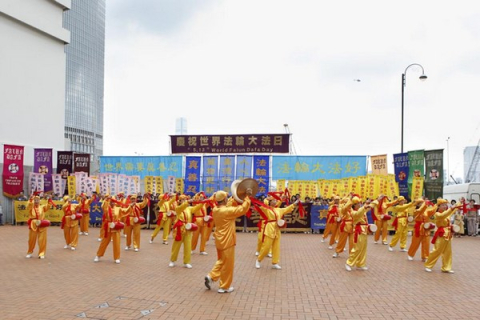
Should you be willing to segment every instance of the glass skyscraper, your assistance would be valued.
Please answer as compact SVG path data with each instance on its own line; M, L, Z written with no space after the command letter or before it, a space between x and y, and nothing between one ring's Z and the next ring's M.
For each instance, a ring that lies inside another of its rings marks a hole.
M95 156L91 159L94 166L98 157L103 154L104 75L105 33L106 0L74 0L71 4L71 9L64 13L64 28L71 32L71 43L65 46L66 56L66 90L65 113L65 138L71 141L71 150L78 153L88 153Z

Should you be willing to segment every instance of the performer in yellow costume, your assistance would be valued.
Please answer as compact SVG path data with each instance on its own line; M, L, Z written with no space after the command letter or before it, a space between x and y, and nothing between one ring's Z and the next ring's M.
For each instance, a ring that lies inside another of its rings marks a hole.
M152 243L157 235L158 235L159 231L163 228L163 244L168 244L168 236L170 232L172 219L166 215L168 212L172 212L173 208L173 205L176 200L175 194L165 194L158 197L159 201L158 205L159 209L157 220L157 225L152 234L149 242Z
M369 209L378 205L378 200L373 201L368 205L360 206L362 205L361 201L358 197L354 196L351 200L353 205L352 209L353 225L355 226L354 243L354 247L350 253L348 260L346 262L345 267L347 271L351 271L353 266L360 270L368 270L367 265L366 267L367 251L368 220L366 214Z
M141 219L144 219L143 214L143 209L148 205L148 198L145 194L141 203L137 203L137 194L133 194L129 196L130 200L129 206L127 210L127 215L125 221L125 232L127 236L126 241L126 245L125 250L131 249L132 241L132 232L133 234L133 243L134 251L138 252L140 248L141 221Z
M93 201L94 201L95 197L95 195L91 196L93 197L89 199L87 199L87 195L85 193L81 193L79 197L78 196L79 208L78 207L79 211L83 216L80 222L80 234L82 234L88 236L89 229L90 213L90 206Z
M351 212L353 204L350 198L347 197L341 200L339 208L342 220L340 224L339 229L340 234L338 243L337 244L333 258L337 258L339 254L343 252L345 248L348 239L349 249L350 254L354 246L354 241L353 232L354 234L353 225L353 221L352 212Z
M64 213L61 224L61 227L64 231L64 236L66 244L63 249L71 248L71 250L75 251L78 244L79 230L79 220L70 218L72 215L76 214L77 210L78 204L72 204L69 196L63 196L64 203L61 209Z
M184 267L188 268L192 268L191 259L192 229L187 230L187 224L193 224L193 217L195 213L200 211L203 206L202 202L193 207L190 207L190 201L186 195L181 195L179 198L179 204L176 208L176 218L173 230L174 241L173 243L169 267L174 267L181 247L183 243L183 251L184 255L183 259Z
M195 251L197 246L199 237L200 237L200 255L207 255L206 248L207 238L208 234L207 225L208 223L204 220L207 215L207 208L210 206L206 203L204 203L200 211L196 212L194 218L194 222L199 228L193 232L192 237L192 252ZM201 201L205 200L205 196L203 192L196 194L193 200Z
M421 206L415 211L414 216L415 225L414 227L412 239L408 252L408 260L412 261L418 249L421 244L421 259L425 262L429 255L430 243L430 235L431 231L434 227L433 223L430 219L435 213L438 207L432 203L428 201L421 200Z
M111 201L110 197L106 197L104 201L104 205L102 206L104 209L104 216L103 220L104 236L99 246L94 262L98 262L100 258L104 256L106 249L113 239L113 254L115 263L120 264L120 241L121 229L117 228L117 225L122 222L120 220L122 215L126 215L129 208L121 208L115 206L115 201Z
M335 243L337 235L337 230L340 223L340 222L336 219L340 217L339 211L339 207L340 197L338 196L334 196L334 201L330 204L327 216L327 220L325 229L322 238L321 242L324 242L327 237L328 237L329 233L332 233L329 244L329 249L333 249L333 244Z
M259 256L261 249L263 245L264 234L263 229L264 231L265 222L260 214L260 219L257 225L259 229L258 230L257 242L257 246L255 254L257 256ZM264 200L264 204L268 206L273 198L273 196L272 195L268 195ZM276 206L277 208L281 206L282 202L283 201L276 201ZM271 248L267 255L267 257L271 258L272 256L272 251Z
M31 258L38 238L39 252L39 258L44 260L45 256L47 243L47 227L41 227L41 221L45 219L45 214L48 210L52 208L51 202L47 196L48 203L44 205L40 205L40 196L32 196L29 200L27 207L27 211L29 214L29 218L27 223L29 227L29 231L28 250L26 258Z
M219 280L219 293L230 293L235 289L231 285L233 281L235 258L236 234L235 223L235 219L243 215L249 210L251 202L249 196L251 196L251 190L247 190L247 195L241 205L235 206L227 206L227 193L223 191L217 191L214 196L218 205L213 210L213 217L216 225L215 236L215 243L217 250L217 261L209 273L205 278L205 285L209 290L213 281Z
M433 251L429 255L425 263L425 271L431 272L437 261L442 256L442 266L441 271L445 273L455 273L452 269L452 249L451 244L453 235L451 230L450 217L454 214L456 210L463 206L462 202L448 210L448 201L440 198L437 202L438 209L434 216L437 229L432 240L434 247Z
M299 200L285 208L277 208L276 205L278 200L274 198L270 201L270 208L259 207L262 211L267 219L264 223L263 232L263 244L259 255L254 266L258 269L261 267L261 263L270 250L272 251L272 268L278 270L282 267L278 264L280 257L280 245L281 235L280 228L278 224L279 220L283 220L283 215L293 212Z
M405 199L402 195L397 198L398 205L392 208L392 212L397 214L395 219L392 225L395 227L396 231L389 245L388 250L393 252L393 249L397 244L400 240L400 252L407 252L406 245L407 247L408 223L408 213L409 209L416 205L418 200L417 201L413 201L407 204Z
M382 195L379 200L379 204L374 210L372 217L375 221L377 227L377 231L375 233L374 239L374 243L377 244L380 239L381 234L383 244L386 245L388 244L387 240L388 230L388 222L387 218L389 218L388 214L387 209L398 203L398 201L388 201L386 196Z

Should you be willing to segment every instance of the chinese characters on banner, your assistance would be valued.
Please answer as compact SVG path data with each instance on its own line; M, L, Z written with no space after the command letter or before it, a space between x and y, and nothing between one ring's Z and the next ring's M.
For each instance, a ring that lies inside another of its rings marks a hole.
M371 160L372 174L382 175L386 175L388 174L387 165L387 155L385 154L381 155L371 156Z
M200 190L200 173L201 157L197 156L193 157L194 156L186 156L185 179L185 193L192 195L197 194Z
M220 158L219 181L219 190L222 190L228 193L230 193L230 191L231 185L234 179L235 157L236 156L227 156L221 155Z
M68 176L73 172L73 152L69 151L58 151L57 154L57 174L60 174L62 179L62 191L61 195L65 194L67 190L65 190L66 188L64 187L66 184Z
M244 153L289 153L289 134L263 134L261 135L253 134L247 135L171 135L172 154L207 153L221 154L228 153L233 153L237 154Z
M269 179L270 181L269 172L269 167L270 162L269 160L269 156L254 156L253 162L254 166L253 171L253 178L259 183L259 188L258 192L256 196L262 195L266 196L269 191Z
M436 199L443 196L443 149L439 150L433 150L425 151L425 164L426 168L425 185L425 196L429 199Z
M398 184L399 192L400 195L406 198L408 197L409 193L408 179L409 175L409 160L408 153L402 153L398 154L393 154L394 160L395 178Z
M90 171L90 155L88 154L79 154L75 153L73 157L74 166L73 167L75 173L78 172L84 172L89 173Z
M207 196L211 196L211 195L218 190L218 156L203 156L203 185L204 191Z
M159 176L166 180L169 176L173 176L176 178L182 178L182 156L156 156L148 157L150 156L136 157L122 157L100 156L100 173L107 173L124 174L128 176L140 176L141 180L148 176Z
M3 194L8 197L13 198L19 195L23 188L23 182L24 172L23 168L24 150L23 146L8 145L4 145L3 175Z
M245 156L239 155L238 157L237 155L236 170L236 178L237 180L241 180L246 178L250 178L252 175L251 170L252 172L252 161L253 157L251 156Z
M51 175L53 171L52 168L52 160L53 156L52 149L34 149L34 172L42 174L44 178L44 189L41 191L47 192L51 192L53 188L52 183L52 177Z
M30 172L29 175L29 194L33 194L35 192L43 192L44 190L44 174L40 173Z
M418 177L424 178L424 150L418 150L414 151L408 151L409 170L408 183L409 191L410 196L414 191L412 188L413 178L415 177L420 178ZM422 187L423 189L423 185L422 183ZM410 198L413 199L415 198Z

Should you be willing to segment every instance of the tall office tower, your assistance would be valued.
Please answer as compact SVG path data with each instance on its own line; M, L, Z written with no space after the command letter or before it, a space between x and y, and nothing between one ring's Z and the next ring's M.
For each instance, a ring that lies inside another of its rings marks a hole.
M65 114L65 137L71 141L71 150L78 153L91 153L92 172L96 171L95 166L98 162L98 156L103 155L103 126L104 104L104 69L105 47L105 19L106 13L105 0L74 0L71 9L64 13L64 28L71 32L71 42L66 47L66 91Z
M187 133L187 122L186 118L180 117L182 118L177 118L176 121L175 135L186 135Z
M465 182L480 182L480 174L479 155L477 149L477 146L469 146L464 148L464 176ZM470 176L466 176L469 174L470 172ZM477 154L476 153L477 150Z

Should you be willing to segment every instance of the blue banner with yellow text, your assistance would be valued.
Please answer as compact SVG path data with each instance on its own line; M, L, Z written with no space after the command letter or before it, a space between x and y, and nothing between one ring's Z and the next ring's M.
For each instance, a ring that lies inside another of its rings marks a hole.
M270 172L269 167L270 162L269 160L269 156L254 156L253 160L254 168L253 173L253 177L259 184L259 190L256 196L264 195L266 196L269 191L269 182Z
M165 179L171 176L178 178L182 178L182 156L143 156L139 157L127 156L100 156L100 173L115 173L129 175L129 176L136 175L143 179L147 176L160 176Z
M252 176L251 172L252 168L252 161L253 157L251 156L247 156L239 155L237 156L236 171L236 179L238 179L251 178Z
M217 191L219 186L218 181L218 156L203 156L203 190L207 196L210 196Z
M219 189L228 192L226 193L230 193L230 188L233 181L235 172L234 173L235 163L235 156L229 156L231 155L225 156L221 155L220 157L219 180Z
M366 175L367 171L367 156L272 156L272 180L278 180L282 179L289 180L313 180L324 179L328 180L362 176Z
M185 190L184 188L186 194L193 195L200 192L200 176L201 156L186 156L185 173Z
M409 160L408 153L407 152L403 153L395 154L392 156L394 157L395 179L397 181L399 188L399 194L405 197L409 197L408 183L409 171Z

